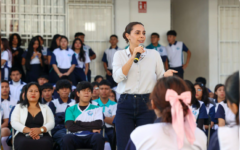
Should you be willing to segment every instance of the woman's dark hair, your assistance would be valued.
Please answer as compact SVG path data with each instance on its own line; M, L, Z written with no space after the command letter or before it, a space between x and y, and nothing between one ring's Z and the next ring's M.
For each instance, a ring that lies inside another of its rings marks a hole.
M102 78L103 81L103 77L101 75L97 75L94 79L94 83L95 82L100 78Z
M209 98L209 94L208 90L204 85L203 83L195 83L194 86L198 85L202 90L202 99L200 99L203 103L204 101L205 106L208 106L210 102Z
M40 35L35 36L38 38L41 38L42 42L44 40L42 36Z
M215 86L214 93L214 99L216 99L217 101L218 97L215 93L220 87L226 87L222 84L218 84Z
M83 61L84 63L86 59L85 58L85 52L83 48L83 43L79 38L75 38L75 40L73 42L72 46L72 50L76 51L75 50L75 47L74 46L76 42L76 41L80 41L81 45L81 46L78 59L80 60L78 61Z
M55 51L53 50L59 47L57 44L56 40L60 37L62 36L59 34L55 34L53 38L49 49L51 51Z
M27 85L24 85L22 88L20 95L20 97L18 103L18 104L24 101L24 99L22 97L23 93L25 93L27 89Z
M8 40L6 38L2 38L1 41L2 41L3 49L4 51L5 49L8 53L8 58L11 62L12 60L12 53L11 53Z
M21 38L19 34L15 33L14 33L10 35L9 40L9 45L12 50L12 43L14 36L16 36L18 40L17 48L18 47L22 46L21 45Z
M79 97L77 95L77 90L75 89L71 92L70 97L70 99L74 99L76 103L79 103Z
M42 54L40 43L39 39L37 37L33 37L30 42L29 44L27 53L26 58L26 69L29 70L31 69L31 65L30 64L31 58L34 52L33 46L36 40L37 42L38 40L39 45L37 49L36 48L37 52L38 52ZM38 59L42 59L42 63L43 61L43 55L40 56L42 57Z
M200 107L200 103L199 102L196 98L196 96L195 98L196 92L194 86L191 81L187 80L185 80L185 82L191 92L192 96L191 101L191 105L193 105L198 109Z
M171 77L165 77L158 80L150 96L150 99L154 101L153 102L157 109L159 109L161 113L162 121L165 122L171 123L172 122L171 107L170 103L165 99L167 89L171 89L177 92L178 96L179 95L184 92L189 91L189 90L186 84L182 79L178 77L173 76ZM188 113L188 109L189 110L188 106L180 100L182 106L184 118Z
M225 84L226 99L231 103L236 104L239 108L239 71L236 72L228 77ZM239 123L239 109L238 107L238 111L236 115L236 121L238 125Z
M111 90L111 93L115 94L114 95L115 102L117 102L116 93L114 90Z
M138 24L144 26L142 23L138 22L130 22L126 27L124 32L123 33L123 37L126 41L128 44L129 41L126 36L126 33L131 34L129 33L133 30L133 26L138 25Z
M41 94L40 85L39 87L38 83L34 82L31 82L26 85L24 100L21 102L20 101L21 106L27 106L28 107L29 106L29 102L27 98L27 93L29 89L32 85L36 85L39 91L40 95L38 101L38 103L42 104L41 96L42 98Z

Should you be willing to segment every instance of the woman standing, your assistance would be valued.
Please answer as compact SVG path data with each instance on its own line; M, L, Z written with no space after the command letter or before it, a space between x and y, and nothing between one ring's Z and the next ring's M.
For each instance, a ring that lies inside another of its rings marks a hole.
M124 39L131 45L126 49L115 53L113 61L113 76L114 80L118 83L117 92L121 94L118 104L116 118L117 149L120 150L124 150L130 137L130 133L137 127L146 124L153 123L156 118L155 113L151 110L148 109L147 104L149 100L149 95L152 91L154 86L159 78L166 76L171 76L177 71L171 70L165 72L161 58L157 51L148 50L143 48L138 45L144 42L146 38L145 33L146 32L142 23L138 22L132 22L127 25L123 34ZM142 53L138 63L133 63L135 57L137 53Z
M2 73L1 77L2 81L5 80L9 81L10 80L9 76L10 78L10 71L12 67L12 55L9 49L10 49L9 47L9 43L7 39L6 38L2 38L1 41L2 41L1 44L1 75Z

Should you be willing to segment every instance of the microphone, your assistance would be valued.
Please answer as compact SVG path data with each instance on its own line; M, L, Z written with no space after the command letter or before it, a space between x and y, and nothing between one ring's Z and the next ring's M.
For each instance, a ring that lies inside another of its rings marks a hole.
M142 54L138 52L136 55L135 60L134 58L134 63L138 63L139 59L141 55ZM140 47L144 48L144 45L143 44L139 44Z

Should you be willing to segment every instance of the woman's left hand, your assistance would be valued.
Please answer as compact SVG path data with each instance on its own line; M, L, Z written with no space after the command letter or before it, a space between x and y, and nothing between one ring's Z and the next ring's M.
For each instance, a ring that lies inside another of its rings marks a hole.
M164 73L164 77L174 76L173 75L174 73L178 73L178 71L170 69L168 70Z
M40 128L31 128L31 132L28 134L32 137L33 136L34 137L39 136L37 135L41 134L41 132Z
M64 76L69 76L71 74L67 72L62 75Z

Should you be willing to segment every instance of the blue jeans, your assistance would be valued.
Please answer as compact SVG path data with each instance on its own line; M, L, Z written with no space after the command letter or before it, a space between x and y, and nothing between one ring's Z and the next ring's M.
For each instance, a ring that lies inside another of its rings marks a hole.
M127 144L130 137L131 132L137 127L139 126L148 124L153 123L156 118L156 116L153 110L149 110L148 106L147 105L149 101L149 94L139 95L122 94L118 102L116 117L116 127L117 145L117 149L120 150L125 150L125 148Z
M58 144L59 144L59 145L61 149L62 150L63 148L63 138L66 134L66 129L64 128L65 129L61 129L56 132L52 137L54 141Z

